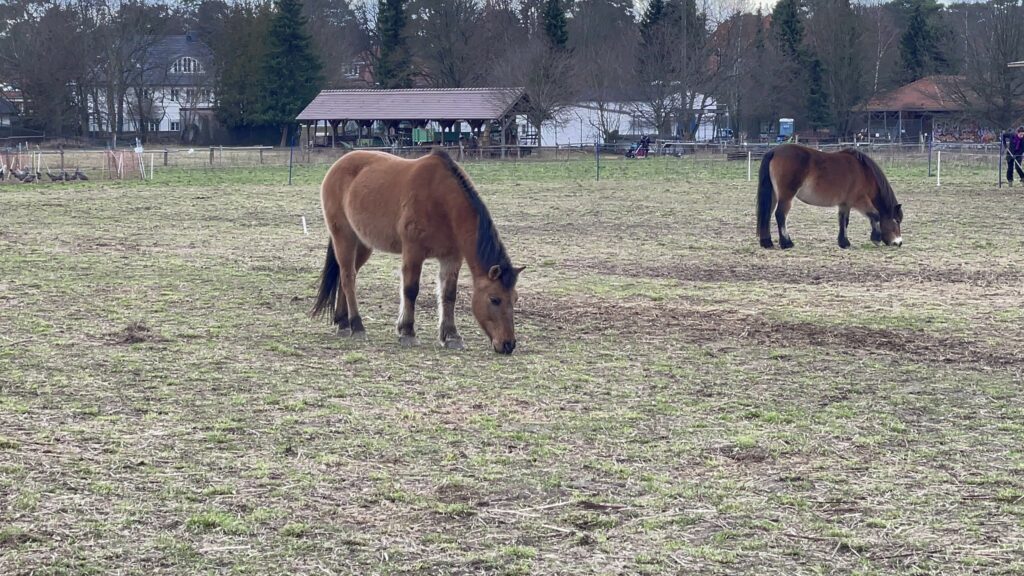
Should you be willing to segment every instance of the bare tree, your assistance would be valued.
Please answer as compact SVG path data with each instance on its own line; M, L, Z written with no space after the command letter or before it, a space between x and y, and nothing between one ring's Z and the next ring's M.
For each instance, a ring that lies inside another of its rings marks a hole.
M360 78L353 78L352 66L365 59L370 47L370 36L360 17L360 10L370 9L371 5L355 6L345 0L303 0L303 13L308 19L307 29L312 37L315 50L324 64L325 80L328 86L335 87L349 85Z
M1024 7L1015 3L992 3L976 6L975 17L968 21L963 32L963 72L961 76L948 78L948 82L955 97L969 114L993 127L1006 127L1021 121L1020 103L1024 100L1024 73L1020 69L1008 68L1007 63L1021 59L1024 54Z
M486 77L487 71L478 48L486 41L477 30L481 15L481 9L477 0L413 0L409 7L412 51L418 56L417 66L421 76L437 87L462 87L480 85Z
M873 0L869 2L862 2L855 9L859 11L866 31L863 37L870 53L871 71L871 83L869 93L873 95L890 87L886 80L895 76L894 68L897 60L895 56L898 48L898 42L901 31L896 22L896 17L891 6L881 0Z
M849 0L811 0L808 27L808 41L822 65L826 90L831 115L837 133L841 135L848 133L854 107L862 101L867 91L863 63L871 59L862 40L865 28L859 15L854 12Z
M11 3L7 12L3 30L0 34L0 74L20 90L29 104L26 121L31 126L45 131L50 135L57 135L80 123L82 116L79 109L82 101L77 97L84 79L88 61L88 49L87 26L73 6L43 1ZM77 131L84 131L85 126L79 125Z
M592 127L600 131L605 140L615 137L621 129L619 118L626 112L627 90L634 82L633 69L638 33L632 14L632 3L624 0L582 0L576 3L569 25L569 35L575 67L580 80L579 91L582 99L597 108L597 115Z

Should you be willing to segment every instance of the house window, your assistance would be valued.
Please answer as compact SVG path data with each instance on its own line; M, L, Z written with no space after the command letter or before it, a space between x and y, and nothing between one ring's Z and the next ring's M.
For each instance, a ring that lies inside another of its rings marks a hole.
M199 61L191 57L181 57L172 64L171 71L173 73L187 74L204 73L205 71Z
M180 132L181 128L180 121L171 121L170 124L170 131L175 132Z
M178 101L179 97L179 92L177 88L172 88L170 91L170 100L174 101Z
M149 122L149 131L152 132L159 132L160 130L160 122L158 121L153 121Z
M350 79L358 79L360 76L360 72L363 62L356 61L350 63L343 71L345 78Z

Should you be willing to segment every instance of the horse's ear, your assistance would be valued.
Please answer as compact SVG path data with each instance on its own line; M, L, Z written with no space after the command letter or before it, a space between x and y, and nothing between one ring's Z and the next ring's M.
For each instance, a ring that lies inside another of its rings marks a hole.
M523 271L526 269L526 266L520 266L522 267L514 268L515 275L517 276Z
M497 281L501 276L501 269L499 265L494 265L489 269L488 273L488 277L493 281Z
M895 217L898 221L902 221L903 217L902 205L901 204L897 204L894 211Z

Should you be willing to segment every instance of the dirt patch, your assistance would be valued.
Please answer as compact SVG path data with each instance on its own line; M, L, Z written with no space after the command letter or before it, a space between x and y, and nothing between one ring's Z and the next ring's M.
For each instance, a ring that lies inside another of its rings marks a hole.
M766 282L772 284L794 284L817 285L828 283L883 284L890 282L915 283L926 282L964 284L982 287L994 287L1020 285L1024 280L1024 272L1011 268L991 268L983 270L963 268L938 268L931 266L906 267L881 264L868 267L858 266L852 268L851 263L837 260L829 263L815 262L811 265L798 262L782 267L776 264L744 260L732 262L679 262L667 266L603 261L568 261L560 264L570 269L599 270L618 276L676 280L682 282Z
M750 447L743 447L731 444L714 447L710 451L711 454L725 457L736 462L745 463L755 463L762 462L769 459L769 454L764 448L756 446Z
M854 325L840 326L801 322L776 321L759 315L721 310L707 310L663 303L652 304L590 299L586 304L571 302L564 297L531 302L531 308L524 310L522 316L548 325L551 330L571 331L577 334L597 334L614 330L624 337L649 338L653 330L690 343L705 344L734 341L768 347L822 347L853 354L912 356L916 361L952 364L978 364L990 367L1024 367L1024 351L1009 344L1002 349L995 350L980 342L958 337L942 337L919 330L874 328Z
M155 332L142 321L136 321L129 324L124 328L116 332L108 334L108 337L112 343L122 345L127 345L148 342L163 342L167 340Z

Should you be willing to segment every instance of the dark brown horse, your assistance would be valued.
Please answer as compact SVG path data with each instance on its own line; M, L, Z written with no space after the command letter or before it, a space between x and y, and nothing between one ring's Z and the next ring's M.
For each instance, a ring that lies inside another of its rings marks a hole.
M375 249L402 255L402 284L397 331L403 345L415 345L414 313L423 261L432 257L439 261L438 293L440 322L439 339L444 346L455 349L464 347L454 322L458 275L464 259L473 277L472 311L496 352L510 355L516 347L513 310L517 296L515 288L521 268L513 267L485 205L464 171L442 149L412 161L381 152L355 151L342 156L327 172L320 190L325 221L331 237L312 316L331 313L340 334L365 335L356 300L355 281L357 273Z
M903 212L887 179L878 165L865 154L855 149L845 149L830 154L794 144L786 144L769 151L763 158L760 166L757 208L757 224L761 247L773 248L770 226L770 215L774 211L780 237L780 248L791 248L793 244L786 227L786 220L795 197L811 205L826 207L839 206L839 226L838 243L841 248L847 248L851 245L846 233L851 208L863 214L871 221L871 239L876 245L880 242L898 247L902 244L901 227Z

